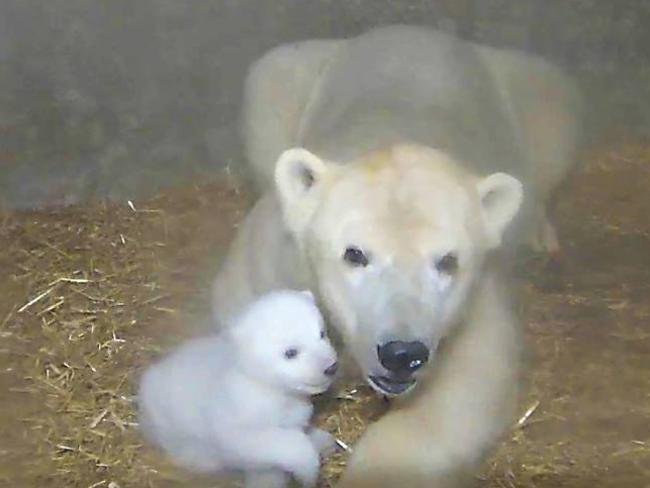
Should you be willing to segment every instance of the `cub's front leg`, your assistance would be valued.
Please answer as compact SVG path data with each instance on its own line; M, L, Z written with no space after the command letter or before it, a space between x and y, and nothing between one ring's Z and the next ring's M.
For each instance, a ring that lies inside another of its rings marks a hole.
M311 427L307 430L307 434L315 448L322 458L326 458L332 455L336 450L337 446L335 437L326 431L317 428Z
M285 488L288 484L289 478L286 473L280 470L261 470L259 471L250 471L245 474L244 488Z
M317 481L320 465L319 456L310 439L301 429L294 429L271 428L261 431L242 432L233 437L229 450L229 455L237 460L237 465L243 469L262 470L256 474L251 472L251 482L258 481L268 483L277 482L278 478L274 471L280 471L292 474L304 487L313 487Z

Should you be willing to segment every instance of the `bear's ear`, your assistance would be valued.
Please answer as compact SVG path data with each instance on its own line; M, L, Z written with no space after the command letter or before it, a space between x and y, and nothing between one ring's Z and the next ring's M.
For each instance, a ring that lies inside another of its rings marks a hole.
M293 148L285 151L281 154L276 164L275 173L275 181L278 191L282 197L290 200L299 199L312 189L318 182L319 179L326 170L326 166L324 162L314 154L303 148Z
M518 180L511 176L503 173L494 173L479 181L477 185L477 189L480 199L482 214L489 241L489 248L495 248L500 245L503 233L508 224L513 220L521 205L523 198L523 186Z
M318 202L316 193L317 187L328 170L327 164L314 154L303 148L293 148L285 151L280 155L275 168L275 182L276 188L287 224L292 232L300 232L311 218Z

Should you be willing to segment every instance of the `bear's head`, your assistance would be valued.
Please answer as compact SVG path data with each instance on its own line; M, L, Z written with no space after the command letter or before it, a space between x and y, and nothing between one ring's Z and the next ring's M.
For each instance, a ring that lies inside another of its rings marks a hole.
M260 297L241 313L228 330L238 367L251 378L284 391L309 395L321 393L329 387L334 378L337 367L337 355L328 338L322 316L315 303L313 295L308 291L284 290L276 290Z
M523 199L522 185L513 177L500 173L482 177L470 174L446 154L431 148L415 145L397 145L345 164L327 161L302 148L289 149L280 156L275 169L276 189L287 229L293 236L314 278L314 288L334 325L371 386L382 393L392 395L403 393L415 384L418 373L427 363L435 363L436 346L458 320L488 252L500 246L503 232L516 214Z

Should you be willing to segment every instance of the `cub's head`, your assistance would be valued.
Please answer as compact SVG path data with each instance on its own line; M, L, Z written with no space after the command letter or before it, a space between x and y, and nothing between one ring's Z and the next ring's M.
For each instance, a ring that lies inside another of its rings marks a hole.
M315 277L315 288L342 337L372 387L384 394L401 394L414 385L419 371L428 364L434 363L437 344L449 331L462 309L472 284L479 274L485 254L500 245L502 234L519 209L522 199L522 185L513 177L499 173L480 178L464 171L444 153L422 146L402 145L369 155L365 158L342 165L326 161L300 147L285 151L278 160L275 174L276 188L286 226L293 235Z
M330 385L337 370L336 353L326 334L323 318L315 304L313 295L308 291L279 290L265 294L249 306L235 322L230 330L231 337L234 343L238 365L250 376L270 385L284 390L310 395L324 392Z

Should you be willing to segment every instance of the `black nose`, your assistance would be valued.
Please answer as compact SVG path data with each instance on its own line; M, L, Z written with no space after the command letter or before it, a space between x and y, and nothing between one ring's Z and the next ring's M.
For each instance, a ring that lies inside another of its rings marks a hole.
M407 342L403 341L391 341L377 347L377 352L379 360L383 367L395 374L401 376L408 376L424 365L428 361L429 355L429 350L424 344L418 341Z
M338 364L335 362L327 368L324 372L325 375L327 376L331 376L335 375L336 372L338 367Z

